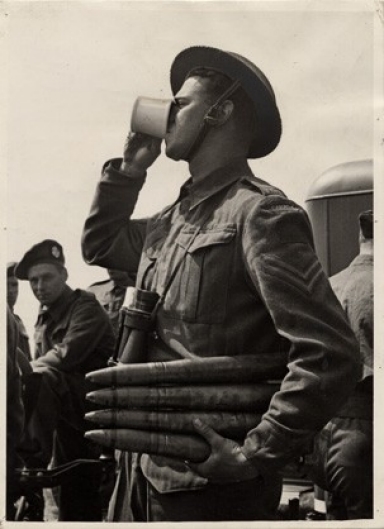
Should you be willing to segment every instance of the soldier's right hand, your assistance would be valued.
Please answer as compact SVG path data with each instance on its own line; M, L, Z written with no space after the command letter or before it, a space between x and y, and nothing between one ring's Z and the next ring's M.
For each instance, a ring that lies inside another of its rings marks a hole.
M145 172L149 166L150 167L160 154L161 150L161 140L145 134L130 132L127 138L124 146L123 159L121 167L121 171L129 173L131 170L136 171Z

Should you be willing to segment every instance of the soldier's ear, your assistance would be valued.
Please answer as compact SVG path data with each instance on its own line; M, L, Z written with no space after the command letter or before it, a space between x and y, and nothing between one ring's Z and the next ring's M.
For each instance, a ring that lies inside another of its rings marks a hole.
M212 107L208 112L204 119L207 124L213 127L217 127L223 125L231 116L233 112L234 108L234 103L230 100L225 100L224 102L217 106Z

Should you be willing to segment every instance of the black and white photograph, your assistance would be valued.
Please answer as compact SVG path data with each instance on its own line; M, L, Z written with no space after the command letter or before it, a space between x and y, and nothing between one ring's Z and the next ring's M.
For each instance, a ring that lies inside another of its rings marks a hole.
M1 253L6 273L3 290L1 491L1 527L90 527L153 522L184 527L277 527L383 528L384 430L381 406L384 362L383 249L373 239L384 240L383 181L384 2L356 0L141 1L137 0L17 0L0 2L1 79L0 83L2 228Z

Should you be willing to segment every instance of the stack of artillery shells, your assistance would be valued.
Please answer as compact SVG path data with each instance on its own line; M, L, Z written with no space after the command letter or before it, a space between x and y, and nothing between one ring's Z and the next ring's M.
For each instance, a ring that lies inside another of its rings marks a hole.
M163 455L198 462L204 461L209 455L210 448L207 442L194 431L193 420L198 418L225 437L242 440L248 431L258 425L273 395L280 388L275 379L281 379L286 372L286 354L276 353L233 357L216 357L135 364L123 364L87 374L87 380L104 387L87 394L87 399L96 404L108 408L88 413L86 419L101 426L103 429L87 431L86 437L102 445L126 451Z

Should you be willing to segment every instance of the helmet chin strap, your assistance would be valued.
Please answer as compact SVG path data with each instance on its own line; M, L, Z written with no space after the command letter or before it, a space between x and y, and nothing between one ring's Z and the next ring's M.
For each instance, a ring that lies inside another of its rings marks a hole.
M216 101L208 110L205 115L195 138L184 156L184 160L190 161L193 156L199 149L211 127L217 122L216 118L214 115L218 107L241 86L239 81L235 80L230 86Z

